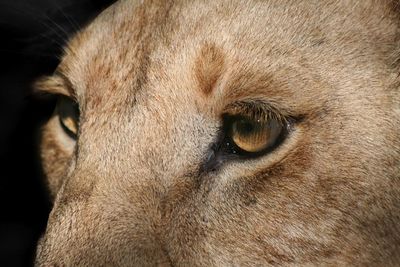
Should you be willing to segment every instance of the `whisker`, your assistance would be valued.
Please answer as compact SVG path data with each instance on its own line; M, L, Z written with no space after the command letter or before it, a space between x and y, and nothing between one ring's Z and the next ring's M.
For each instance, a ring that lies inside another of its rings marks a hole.
M11 53L18 55L25 55L29 56L31 55L30 53L18 50L6 49L0 48L0 52L4 52ZM38 55L42 57L45 57L54 58L54 55L49 53L39 53Z
M37 42L40 43L41 38L51 41L54 44L58 46L57 50L64 50L65 45L73 32L77 30L76 25L70 24L71 30L65 28L44 12L40 10L32 8L31 6L21 6L8 4L4 3L0 3L0 8L11 10L13 13L18 14L24 15L28 17L36 23L37 23L49 31L40 32L34 37L23 38L18 40L25 43L34 44ZM65 12L63 16L66 16Z
M67 13L63 11L63 8L59 5L57 5L57 2L53 2L55 3L55 7L57 11L59 11L68 22L73 29L74 32L77 32L81 28L77 21L71 16L67 14Z

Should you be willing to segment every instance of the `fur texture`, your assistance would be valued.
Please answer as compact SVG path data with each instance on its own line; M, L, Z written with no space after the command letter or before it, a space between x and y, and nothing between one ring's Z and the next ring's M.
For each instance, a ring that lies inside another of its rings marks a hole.
M399 59L399 21L396 2L388 0L351 1L347 0L183 1L149 1L121 0L105 11L71 40L55 75L39 83L42 90L69 95L79 103L81 112L79 136L76 142L64 136L56 114L43 129L42 155L49 186L55 198L47 229L38 247L36 262L38 266L263 266L400 265L400 122ZM258 158L242 160L224 160L216 171L199 171L219 133L221 117L240 101L263 101L283 116L296 119L288 136L277 149Z

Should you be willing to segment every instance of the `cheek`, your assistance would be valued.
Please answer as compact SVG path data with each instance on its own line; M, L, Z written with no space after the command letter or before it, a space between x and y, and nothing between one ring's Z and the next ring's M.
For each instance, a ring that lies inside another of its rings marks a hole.
M71 158L73 151L60 140L60 135L58 121L58 117L53 117L43 129L41 135L41 141L40 145L42 165L43 171L46 176L47 184L51 194L51 197L54 198L58 191L61 185Z

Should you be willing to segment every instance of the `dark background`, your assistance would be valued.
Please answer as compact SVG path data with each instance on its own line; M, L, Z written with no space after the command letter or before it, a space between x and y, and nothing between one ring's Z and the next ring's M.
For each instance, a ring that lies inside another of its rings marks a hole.
M32 266L36 242L45 228L47 217L51 207L44 184L39 161L37 144L39 127L51 114L54 107L54 100L36 97L32 95L31 83L40 76L51 73L57 65L62 46L72 34L114 1L110 0L0 0L0 266Z

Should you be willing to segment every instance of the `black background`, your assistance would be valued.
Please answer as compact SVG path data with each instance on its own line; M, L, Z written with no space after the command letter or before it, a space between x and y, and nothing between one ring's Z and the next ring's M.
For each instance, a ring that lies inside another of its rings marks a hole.
M94 17L103 9L112 3L112 0L0 0L0 266L32 266L36 242L45 228L47 217L51 207L44 184L38 157L38 134L40 126L52 112L54 101L33 96L31 86L32 81L45 74L50 74L57 66L62 46L69 36Z

